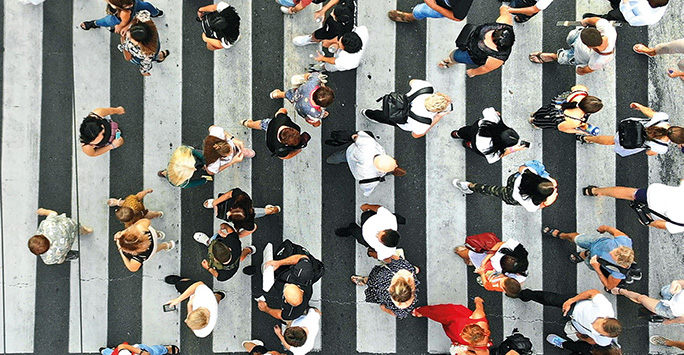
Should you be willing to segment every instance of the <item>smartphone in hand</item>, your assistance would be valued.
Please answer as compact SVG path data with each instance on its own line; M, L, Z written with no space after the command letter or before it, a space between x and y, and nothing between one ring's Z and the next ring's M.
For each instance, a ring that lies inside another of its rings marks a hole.
M174 311L178 308L177 307L176 305L164 304L163 307L163 311L165 312L169 312Z
M520 141L520 145L525 146L523 147L529 148L530 146L530 142L526 141Z

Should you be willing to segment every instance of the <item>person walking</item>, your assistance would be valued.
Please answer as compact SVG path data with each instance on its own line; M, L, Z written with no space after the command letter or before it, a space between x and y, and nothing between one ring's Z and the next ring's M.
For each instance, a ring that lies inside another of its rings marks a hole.
M353 0L344 0L331 7L332 1L328 2L321 11L316 12L317 16L320 12L320 16L317 19L324 17L327 10L326 7L333 8L329 16L324 19L323 26L309 35L303 35L297 36L292 39L293 44L297 46L304 46L319 43L323 40L327 40L339 37L353 30L354 26L354 18L355 6Z
M115 198L108 198L107 205L111 207L118 207L115 211L115 215L118 220L124 223L124 227L128 228L142 218L150 219L163 217L163 211L150 211L146 209L143 203L143 198L147 195L153 192L153 189L146 189L134 195L128 195L125 199Z
M401 115L397 112L399 108L384 103L381 110L364 109L360 113L372 122L385 124L397 127L405 131L411 132L413 138L421 138L445 116L453 110L453 106L451 98L445 94L441 93L434 93L433 85L424 80L417 79L413 79L409 81L410 88L409 92L405 94L409 109L401 108ZM396 93L390 93L390 98L396 96ZM391 115L389 118L387 114Z
M206 234L202 232L197 232L193 235L193 239L199 243L207 247L207 257L201 261L201 266L208 272L219 281L226 281L233 277L238 271L240 263L245 260L248 256L256 254L257 248L253 245L242 248L239 235L235 230L226 223L222 223L219 230L211 238Z
M184 322L193 332L198 338L205 338L212 332L216 324L218 313L218 305L226 296L225 292L221 291L214 291L201 281L195 281L189 278L176 275L167 275L164 280L167 284L174 285L180 296L165 303L170 306L176 306L188 298L187 307L187 316Z
M650 343L654 345L662 346L673 347L677 348L681 350L684 350L684 341L677 341L666 338L662 336L656 335L650 337Z
M393 259L399 258L396 254L397 247L401 235L397 232L398 224L405 224L407 220L403 217L393 213L381 205L364 204L360 207L363 212L361 216L361 226L355 223L350 223L347 227L335 229L335 235L342 237L354 236L358 243L366 247L369 256L388 263Z
M281 12L287 15L292 15L302 10L308 6L312 3L319 4L324 2L324 0L276 0L276 4L277 3L283 6L280 7ZM315 12L314 19L318 21L324 17L326 11L331 7L337 4L341 0L331 0L320 10Z
M614 136L604 135L595 136L587 135L576 135L576 139L582 143L596 143L602 145L614 145L616 154L624 157L645 151L648 156L652 156L667 153L670 142L681 146L684 142L684 128L677 126L671 126L669 122L669 115L663 112L657 112L639 103L633 102L629 107L640 111L650 119L646 120L637 118L627 118L620 123L618 131ZM622 144L632 144L633 137L638 138L642 145L637 147L631 146L626 147ZM625 141L621 136L628 137L629 141ZM635 129L627 130L632 127Z
M511 17L508 6L502 5L499 10L499 16L494 23L487 23L474 27L465 27L463 31L459 36L456 42L458 47L451 52L448 57L439 63L439 67L444 69L449 68L457 63L476 65L478 66L475 68L466 69L466 75L470 78L488 73L501 67L509 57L515 40L515 36Z
M583 28L577 28L571 31L567 36L566 41L570 48L561 48L555 53L546 53L541 51L530 53L529 60L535 63L541 64L553 62L557 62L562 65L575 65L577 75L585 75L595 71L599 70L612 61L614 57L617 33L612 25L608 20L598 17L589 17L581 20L580 23Z
M121 106L114 108L96 108L85 117L79 128L81 148L86 155L93 157L99 156L119 147L124 144L124 140L118 127L118 123L112 120L109 116L115 114L121 115L125 114L125 109Z
M445 333L452 343L450 352L458 354L463 351L467 354L487 355L492 344L490 337L490 332L489 325L484 308L484 300L479 297L474 298L475 310L473 311L462 305L450 304L442 304L420 307L411 312L414 317L426 317L441 324Z
M365 276L355 275L351 277L352 282L359 286L367 286L365 293L365 301L371 303L377 303L383 311L400 319L406 318L417 305L417 293L420 283L416 277L420 269L404 259L399 259L393 259L388 263L374 266L369 275Z
M257 339L242 341L242 347L247 351L249 355L287 355L274 350L269 351L261 340Z
M205 170L205 158L202 152L190 146L185 145L181 145L173 152L166 169L158 171L157 176L164 178L172 185L177 187L186 188L200 186L210 181L213 181L212 175Z
M127 28L122 31L121 38L121 43L117 47L127 61L139 66L141 75L146 76L151 76L152 62L162 63L170 54L169 50L160 51L161 44L155 23L151 19L150 12L144 10L137 13Z
M244 160L244 158L252 158L257 154L251 149L246 147L243 141L237 139L222 128L218 126L213 125L209 127L209 135L204 139L203 146L203 155L205 159L205 169L208 174L215 175L221 172L227 168Z
M299 116L314 127L320 126L323 118L327 117L329 112L325 109L334 102L334 93L332 89L324 85L326 76L317 72L304 74L302 77L305 81L300 85L285 92L278 89L273 90L270 94L270 99L286 99L295 106L295 109Z
M86 235L92 233L94 229L80 225L75 221L64 214L60 214L53 210L40 208L36 211L37 215L47 217L40 223L35 235L28 239L28 249L35 255L40 255L43 262L47 265L61 264L65 261L76 260L79 256L79 251L71 250L73 244L79 235Z
M391 10L388 15L391 21L408 23L427 18L447 18L451 20L459 22L465 19L472 4L472 0L423 0L425 1L414 6L411 12L405 12L397 10Z
M635 44L633 47L634 52L645 55L649 57L653 57L657 55L670 54L680 54L684 53L684 37L670 42L661 43L651 47L649 47L641 43ZM668 69L668 76L672 78L678 77L684 81L684 58L677 63L678 70Z
M589 95L587 87L583 85L576 85L571 88L571 91L562 93L554 98L551 103L545 105L530 115L529 123L535 128L540 129L556 129L564 133L585 135L588 128L587 122L591 114L598 112L603 108L603 103L599 98Z
M98 20L86 21L81 23L80 26L83 30L89 30L94 28L105 27L109 28L112 32L121 34L130 23L131 19L135 17L137 13L143 10L149 11L152 18L162 17L165 13L150 3L140 0L106 0L107 4L106 10L107 16Z
M643 294L639 293L619 287L611 289L612 294L625 296L631 301L641 305L654 314L650 319L651 322L667 324L671 324L684 323L684 292L682 292L684 285L684 280L675 280L668 284L663 286L660 292L661 300L655 299Z
M204 201L203 207L207 209L213 209L215 217L230 223L233 225L233 229L239 233L239 237L242 238L253 233L258 228L253 219L263 217L267 215L273 215L281 212L281 206L267 205L263 208L254 208L251 198L247 193L237 187L225 193L220 193L216 199L208 199Z
M451 137L455 139L463 139L462 143L464 147L486 158L489 164L492 164L504 157L515 152L529 148L529 143L524 141L520 140L517 132L503 123L500 113L492 107L482 110L482 118L478 119L472 125L464 126L451 132Z
M347 163L352 174L357 181L365 196L369 196L380 182L385 181L385 176L391 174L398 177L406 174L405 170L399 167L395 159L386 154L385 150L372 135L364 131L360 131L350 136L352 143L349 147L338 151L326 158L326 163L334 165Z
M582 251L578 253L571 253L570 260L577 264L584 262L587 267L596 273L599 279L606 289L609 290L617 286L622 280L626 280L627 276L624 269L630 269L634 261L634 251L632 248L632 240L623 232L613 227L605 225L601 225L596 229L600 236L591 236L574 232L572 233L565 233L561 232L557 229L549 227L544 227L542 231L543 235L548 237L557 238L571 242L577 245ZM610 236L602 235L607 232Z
M329 72L344 71L352 70L358 68L363 57L363 53L369 38L369 33L366 26L357 26L354 30L328 40L322 40L322 47L327 48L334 55L330 57L325 56L320 50L314 58L319 64L311 68L315 70L321 69Z
M169 251L173 249L177 242L171 241L158 243L165 238L165 233L158 231L151 226L150 220L146 218L142 218L124 230L116 233L114 239L123 262L127 269L132 272L138 271L143 263L160 251L164 250Z
M197 20L201 23L203 31L202 35L202 39L206 44L207 49L211 51L230 48L240 39L240 18L234 7L224 1L220 1L216 4L212 4L204 6L198 9L197 16Z
M114 354L121 355L129 355L133 354L138 355L155 355L176 354L180 354L180 349L175 345L156 345L136 344L130 345L129 343L125 342L113 348L103 347L98 350L101 355L110 355Z
M518 172L511 174L508 179L506 186L498 186L475 183L458 179L453 179L452 184L464 194L471 194L475 192L500 198L503 202L509 205L521 205L529 212L536 212L553 204L556 200L558 196L558 185L555 179L551 178L549 174L542 163L535 160L525 162L520 168L519 166Z
M308 309L307 313L297 318L283 331L280 325L274 326L274 332L284 347L294 355L304 355L310 352L314 349L316 337L318 336L321 326L321 319L322 313L316 308L313 307Z
M271 151L271 155L284 160L290 159L299 154L307 145L311 138L310 134L301 132L301 127L292 121L288 115L286 108L281 108L276 113L274 118L267 118L255 121L251 119L244 120L240 123L246 127L251 129L264 131L267 148Z

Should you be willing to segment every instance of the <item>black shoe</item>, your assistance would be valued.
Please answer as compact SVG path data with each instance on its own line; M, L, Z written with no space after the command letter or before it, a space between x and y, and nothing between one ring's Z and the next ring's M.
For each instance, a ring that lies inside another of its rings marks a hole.
M651 315L649 318L649 322L654 323L663 323L665 319L664 317L657 315Z
M226 296L225 292L221 291L214 291L214 294L217 294L222 297L220 298L219 302L226 298Z
M181 280L181 277L177 275L169 275L164 278L164 282L168 284L174 285L179 281Z
M78 259L79 257L79 251L69 250L66 256L65 261L69 261Z
M164 12L161 10L157 10L159 11L157 15L149 16L152 18L158 18L164 16Z
M601 15L592 13L584 13L582 17L584 19L592 17L601 17L601 18L605 15Z
M346 227L342 228L336 228L334 232L336 236L341 237L348 237L351 235L348 228Z
M242 272L246 275L250 276L255 274L256 272L256 267L252 265L251 265L244 268L243 268Z
M461 138L458 134L458 130L453 130L451 133L451 137L455 139L461 139Z

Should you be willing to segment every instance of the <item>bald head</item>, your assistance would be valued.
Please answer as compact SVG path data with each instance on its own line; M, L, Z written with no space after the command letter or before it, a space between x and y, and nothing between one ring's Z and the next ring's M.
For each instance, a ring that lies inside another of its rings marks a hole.
M382 154L375 157L373 162L376 169L383 172L392 172L397 166L396 160L390 156L386 154Z
M303 293L305 292L296 285L292 284L286 284L283 290L283 295L287 303L295 307L300 305L303 301Z

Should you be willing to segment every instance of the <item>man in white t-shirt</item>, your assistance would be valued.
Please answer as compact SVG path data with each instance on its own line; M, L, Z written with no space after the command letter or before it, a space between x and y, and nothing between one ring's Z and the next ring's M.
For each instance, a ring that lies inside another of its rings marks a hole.
M604 15L598 15L590 13L583 14L583 17L587 17L596 16L611 20L623 22L627 22L632 26L644 26L656 24L665 14L669 0L609 0L613 9Z
M569 316L577 337L588 343L603 346L611 345L622 332L622 326L618 320L614 318L615 314L611 303L600 291L593 289L583 292L575 296L543 291L536 291L525 289L519 293L518 298L524 302L533 301L546 306L561 308L564 316Z
M586 196L605 196L647 204L651 216L654 220L647 226L662 229L666 229L672 234L684 232L684 209L681 205L681 202L684 197L684 179L682 179L679 186L670 186L658 183L652 184L645 189L618 186L612 187L599 187L592 185L583 188L583 194ZM657 213L666 217L670 221L667 221L655 214Z
M321 312L315 308L309 308L307 313L297 318L282 332L279 325L274 326L274 331L280 340L283 346L294 355L304 355L313 350L315 344L315 340L319 332L321 325Z
M350 223L347 227L335 229L335 234L341 237L346 237L351 236L355 237L358 243L368 248L368 256L389 262L391 258L399 258L395 254L398 243L401 235L397 232L398 224L405 224L405 218L394 214L384 207L380 205L365 204L360 207L363 212L361 218L361 226L355 223Z
M554 0L539 0L533 5L529 7L529 0L512 0L509 5L510 6L509 13L514 15L513 20L519 23L523 23L527 21L532 17L541 11L545 10Z
M164 279L167 284L174 285L181 295L165 303L171 306L175 306L181 303L184 299L189 299L187 303L187 316L184 322L190 328L197 337L202 338L207 337L213 330L216 324L218 312L218 303L225 298L225 293L221 291L213 291L201 281L195 282L188 278L184 278L176 275L169 275Z
M561 48L555 53L534 52L529 55L530 62L539 63L547 63L556 61L560 64L565 65L575 65L577 75L584 75L600 69L613 60L614 56L617 34L614 28L609 21L598 17L591 17L581 20L581 24L585 28L578 28L571 31L566 40L570 48Z
M410 109L409 114L400 121L396 122L385 116L383 110L377 110L365 109L361 111L362 115L368 119L375 122L396 126L405 131L412 132L412 136L415 138L423 137L440 119L452 111L453 107L452 102L450 97L442 93L434 93L433 85L424 80L414 79L409 81L410 90L406 95L410 101ZM419 93L414 97L411 96Z
M364 26L358 26L353 31L338 37L322 41L322 46L326 48L336 48L333 57L325 57L322 52L318 52L315 61L322 62L325 70L330 72L351 70L356 68L360 65L364 50L367 44L369 36L368 29Z
M667 284L661 288L660 294L662 298L661 300L655 299L643 294L617 287L612 289L611 293L627 297L634 302L642 305L647 309L655 314L650 317L651 322L667 324L684 323L684 292L682 292L684 285L684 280L674 280L671 284Z

